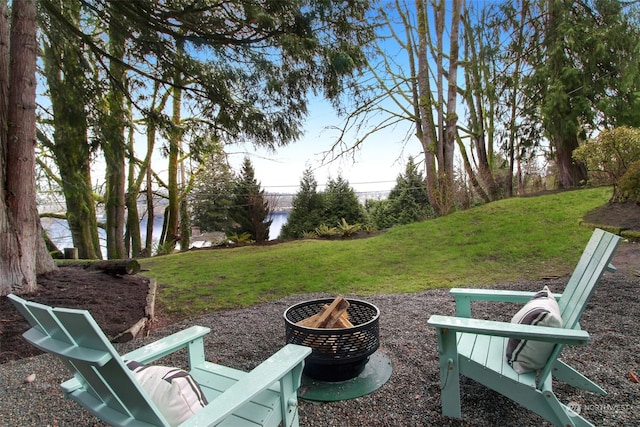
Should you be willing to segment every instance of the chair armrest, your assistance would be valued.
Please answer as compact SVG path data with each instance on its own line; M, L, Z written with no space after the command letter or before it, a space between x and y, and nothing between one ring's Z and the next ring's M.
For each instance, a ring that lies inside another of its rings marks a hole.
M165 356L187 347L194 341L200 339L211 331L209 327L193 326L173 334L125 354L121 357L125 360L133 360L144 364L152 362Z
M456 315L459 317L471 317L471 301L482 301L501 302L518 303L523 304L529 301L537 292L525 291L503 290L469 288L452 288L449 293L454 297L456 304ZM552 295L558 300L562 294L554 294Z
M210 328L199 326L194 326L168 336L139 348L123 355L121 359L129 361L133 360L143 364L147 364L179 350L190 346L194 341L202 339L204 335L210 332ZM83 386L80 381L75 377L61 383L61 388L66 393L71 393Z
M442 329L457 332L465 332L483 335L500 336L510 338L531 340L582 346L587 344L590 339L589 335L586 331L573 329L557 328L542 326L525 325L469 318L464 318L449 316L433 315L427 322L428 325L437 329Z
M288 344L263 362L207 405L186 421L179 427L198 426L212 426L219 423L230 415L243 405L251 400L259 393L272 386L299 365L303 364L304 360L311 352L311 348L293 344ZM286 402L290 405L297 402Z

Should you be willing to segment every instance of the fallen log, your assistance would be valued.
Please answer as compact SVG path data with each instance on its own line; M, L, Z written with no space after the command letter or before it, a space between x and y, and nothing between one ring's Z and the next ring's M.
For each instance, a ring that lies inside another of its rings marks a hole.
M130 341L138 337L147 325L150 320L146 317L143 317L131 327L125 331L121 333L112 339L111 342L118 343L122 343Z
M98 270L111 275L130 275L137 274L140 270L140 265L137 260L133 259L126 259L122 260L110 260L98 261L89 265L88 269L93 270Z

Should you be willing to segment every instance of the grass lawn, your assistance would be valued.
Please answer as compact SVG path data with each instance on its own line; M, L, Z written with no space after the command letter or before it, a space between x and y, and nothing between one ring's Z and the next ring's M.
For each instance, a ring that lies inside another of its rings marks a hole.
M592 232L590 228L579 226L580 219L589 211L607 202L611 191L609 187L565 192L541 196L502 200L433 220L396 227L370 238L347 240L302 240L267 246L252 246L215 250L200 250L140 260L146 275L156 278L159 285L158 296L167 310L184 317L216 309L242 307L295 294L318 292L365 295L380 293L405 293L440 287L467 286L481 286L519 280L536 280L543 276L560 276L571 272Z

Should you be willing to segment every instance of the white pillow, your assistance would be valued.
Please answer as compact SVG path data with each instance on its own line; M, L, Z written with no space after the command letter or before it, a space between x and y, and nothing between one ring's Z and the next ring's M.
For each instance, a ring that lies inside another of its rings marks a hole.
M506 354L507 360L514 370L520 374L537 370L542 368L545 364L554 348L555 344L547 342L513 339L509 339ZM513 316L511 323L534 325L552 327L562 327L563 324L558 304L546 285L543 290L537 293L528 303Z
M127 365L133 374L171 426L176 426L183 422L207 405L207 401L199 386L187 372L181 369L162 366L147 366L134 361L127 361Z

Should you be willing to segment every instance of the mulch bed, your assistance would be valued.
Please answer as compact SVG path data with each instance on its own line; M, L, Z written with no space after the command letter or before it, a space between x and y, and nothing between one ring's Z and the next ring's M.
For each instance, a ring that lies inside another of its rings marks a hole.
M114 276L98 271L88 270L81 266L63 266L57 271L38 276L38 291L20 297L52 306L85 309L90 311L98 324L109 338L113 338L128 329L145 316L145 311L149 289L149 278L137 275ZM29 328L28 324L6 297L0 297L0 363L37 355L42 353L23 339L21 334Z

